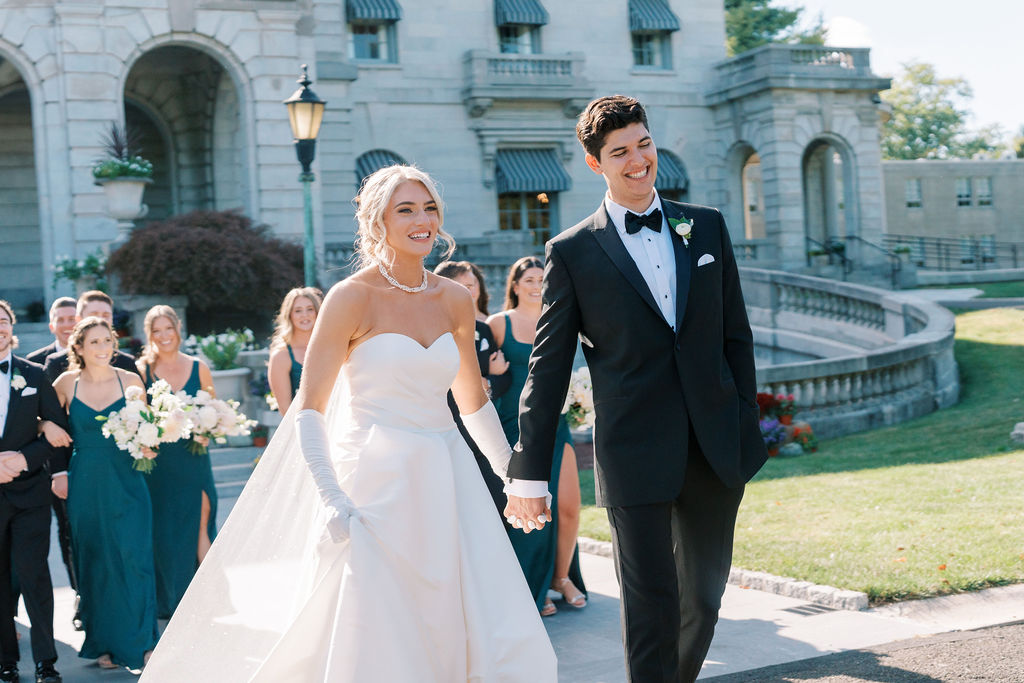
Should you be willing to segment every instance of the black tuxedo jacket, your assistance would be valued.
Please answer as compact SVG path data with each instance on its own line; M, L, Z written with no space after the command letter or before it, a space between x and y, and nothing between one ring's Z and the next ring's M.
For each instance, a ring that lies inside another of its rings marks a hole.
M55 381L63 372L67 371L69 365L67 352L63 352L58 354L52 354L47 357L45 365L45 372L51 383ZM132 356L121 351L117 351L111 363L114 366L141 376L135 364L135 361Z
M676 333L665 320L637 266L628 253L602 204L595 214L547 243L543 293L544 309L539 322L520 410L520 436L508 472L510 477L532 480L549 480L556 427L567 390L578 334L584 338L583 351L591 372L596 414L594 441L597 503L616 507L666 502L676 499L683 484L691 425L700 448L723 484L736 488L749 481L768 457L759 430L753 343L730 239L722 216L716 209L661 200L665 217L694 219L688 247L673 231L672 240L676 261Z
M37 430L38 418L52 421L63 428L68 429L67 415L62 407L55 391L40 365L12 356L13 362L12 378L16 372L25 378L26 386L21 390L11 388L7 417L0 440L0 451L20 451L25 457L28 469L9 483L0 485L0 494L9 502L17 507L24 508L50 504L51 499L49 470L47 466L55 450ZM58 463L59 469L66 469L66 463Z
M56 346L56 342L51 342L51 343L26 355L24 358L30 362L44 366L48 357L49 356L57 352Z

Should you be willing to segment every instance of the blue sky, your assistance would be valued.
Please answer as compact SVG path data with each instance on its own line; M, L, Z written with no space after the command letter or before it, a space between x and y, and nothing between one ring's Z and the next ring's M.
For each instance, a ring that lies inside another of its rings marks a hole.
M1024 122L1024 54L1020 47L1020 31L1024 23L1024 1L1020 0L834 0L779 0L779 6L804 6L808 17L820 13L831 30L827 42L831 45L853 47L866 46L871 48L872 70L880 75L893 76L904 62L917 60L934 64L940 76L965 77L975 92L970 107L974 114L972 128L996 122L1009 132L1016 132Z

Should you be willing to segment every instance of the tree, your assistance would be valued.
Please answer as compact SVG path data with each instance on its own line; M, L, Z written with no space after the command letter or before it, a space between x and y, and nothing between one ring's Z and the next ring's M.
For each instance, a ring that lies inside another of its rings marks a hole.
M1024 158L1024 124L1019 129L1017 134L1012 141L1012 150L1017 158Z
M881 93L881 97L893 108L891 118L884 126L882 143L883 157L887 159L954 158L971 158L981 156L997 156L1003 146L1000 140L1002 134L998 126L989 126L977 131L968 130L966 122L969 112L967 105L974 94L964 78L939 78L933 65L921 62L904 64L903 71L893 81L891 89Z
M769 43L797 43L823 45L826 33L821 15L810 29L801 30L797 27L804 9L799 7L792 9L772 7L773 0L725 0L727 44L728 55L732 56Z

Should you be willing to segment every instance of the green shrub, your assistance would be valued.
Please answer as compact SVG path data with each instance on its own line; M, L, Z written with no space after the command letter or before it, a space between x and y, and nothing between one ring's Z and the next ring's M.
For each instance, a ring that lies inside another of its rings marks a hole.
M121 289L127 293L154 295L183 295L189 297L189 311L236 311L251 317L254 312L271 312L277 309L286 292L303 283L302 250L300 245L274 237L266 225L254 225L251 219L234 210L226 211L197 211L151 223L134 231L128 241L110 256L106 267L120 278Z

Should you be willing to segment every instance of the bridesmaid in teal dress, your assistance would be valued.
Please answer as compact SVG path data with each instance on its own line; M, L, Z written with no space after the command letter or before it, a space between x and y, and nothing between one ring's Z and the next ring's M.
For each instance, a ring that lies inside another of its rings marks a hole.
M275 329L270 345L270 355L268 365L268 381L281 415L286 413L298 390L302 372L302 363L323 298L321 290L311 287L303 287L290 290L283 301L275 321Z
M549 484L553 499L551 505L554 519L541 530L529 534L513 533L509 536L542 616L550 616L558 610L547 597L548 588L561 593L568 605L577 609L586 606L586 594L579 566L577 540L580 504L579 478L568 424L562 419L558 428ZM519 401L528 373L528 363L536 331L536 325L542 310L541 291L544 264L537 257L524 257L511 266L506 290L505 311L487 319L497 343L509 365L507 372L512 374L508 391L494 401L507 439L513 446L519 439Z
M54 384L64 406L68 409L73 449L68 472L68 516L74 551L73 562L78 581L80 614L86 636L79 657L95 658L100 667L141 669L158 639L152 528L152 510L145 475L133 468L133 458L102 434L102 423L95 419L125 407L124 390L131 386L143 387L138 376L110 365L117 339L109 322L92 316L77 324L69 341L69 368Z
M209 450L194 455L189 449L192 439L187 438L160 446L157 466L146 479L152 503L153 521L153 543L156 577L157 613L160 619L170 619L216 535L217 498ZM212 374L205 363L180 351L181 323L173 307L159 304L148 311L144 323L147 344L137 366L148 388L159 379L165 380L174 392L183 391L192 397L202 388L213 394ZM209 445L204 437L195 437L202 447Z

